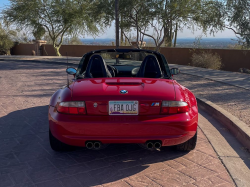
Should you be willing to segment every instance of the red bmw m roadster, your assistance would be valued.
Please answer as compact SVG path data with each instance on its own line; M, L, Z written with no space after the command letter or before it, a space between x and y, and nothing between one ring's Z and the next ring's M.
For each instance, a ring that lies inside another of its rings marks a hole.
M77 69L73 68L67 68L66 72L74 77L72 82L55 92L51 98L49 106L49 132L51 148L56 151L60 151L65 150L72 146L81 146L90 149L99 149L106 144L117 143L135 143L144 145L149 149L160 149L161 146L175 146L177 150L189 151L195 148L197 139L198 111L196 99L193 93L175 81L172 77L180 72L177 68L170 69L164 56L158 52L145 50L133 49L109 49L89 52L82 57Z

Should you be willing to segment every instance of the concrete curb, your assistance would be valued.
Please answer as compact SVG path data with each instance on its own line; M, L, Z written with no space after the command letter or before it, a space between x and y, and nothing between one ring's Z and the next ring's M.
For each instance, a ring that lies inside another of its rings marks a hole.
M250 128L243 122L239 120L239 119L220 107L213 103L205 99L201 98L197 98L198 107L202 109L208 113L214 118L218 121L223 125L228 128L231 133L238 139L241 144L249 150L250 150Z
M250 169L249 171L250 165L250 155L245 148L243 149L242 145L227 128L224 128L224 125L219 122L215 119L209 114L205 111L199 108L199 126L201 130L204 134L216 153L218 158L224 166L234 183L238 187L248 187L250 183Z

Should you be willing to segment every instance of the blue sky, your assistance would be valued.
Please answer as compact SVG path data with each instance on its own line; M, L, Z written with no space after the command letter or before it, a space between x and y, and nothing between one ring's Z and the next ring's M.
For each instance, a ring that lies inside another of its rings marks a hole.
M0 7L5 6L3 5L8 5L9 3L9 1L7 0L0 0Z
M187 29L184 28L183 31L179 31L178 34L178 38L194 38L201 35L202 33L202 32L198 30L193 32L191 30ZM211 35L209 35L209 33L208 32L206 37L203 33L203 38L235 38L233 31L227 29L227 30L220 32L216 33L215 36ZM104 33L100 33L97 38L115 38L115 28L113 23L111 27L106 29ZM9 0L0 0L0 10L4 9L6 5L9 5ZM94 38L90 35L86 35L85 38Z

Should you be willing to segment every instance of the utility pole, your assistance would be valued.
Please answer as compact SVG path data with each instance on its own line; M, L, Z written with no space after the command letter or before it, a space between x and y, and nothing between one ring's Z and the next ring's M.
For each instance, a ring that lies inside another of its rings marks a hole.
M116 48L119 48L119 0L115 0L115 18L116 32Z

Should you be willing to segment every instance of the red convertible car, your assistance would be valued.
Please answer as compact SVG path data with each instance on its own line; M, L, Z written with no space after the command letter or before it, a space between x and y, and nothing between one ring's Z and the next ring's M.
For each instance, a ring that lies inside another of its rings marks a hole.
M66 72L74 77L72 82L55 92L51 98L49 106L49 127L50 143L53 150L58 151L65 150L73 146L81 146L90 149L100 149L104 144L119 143L132 143L143 144L149 149L158 149L162 146L175 146L178 150L189 151L195 148L197 139L198 111L196 99L193 93L175 81L172 77L180 72L177 68L170 69L164 56L158 52L145 50L133 49L109 49L89 52L82 57L77 69L73 68L67 68Z

